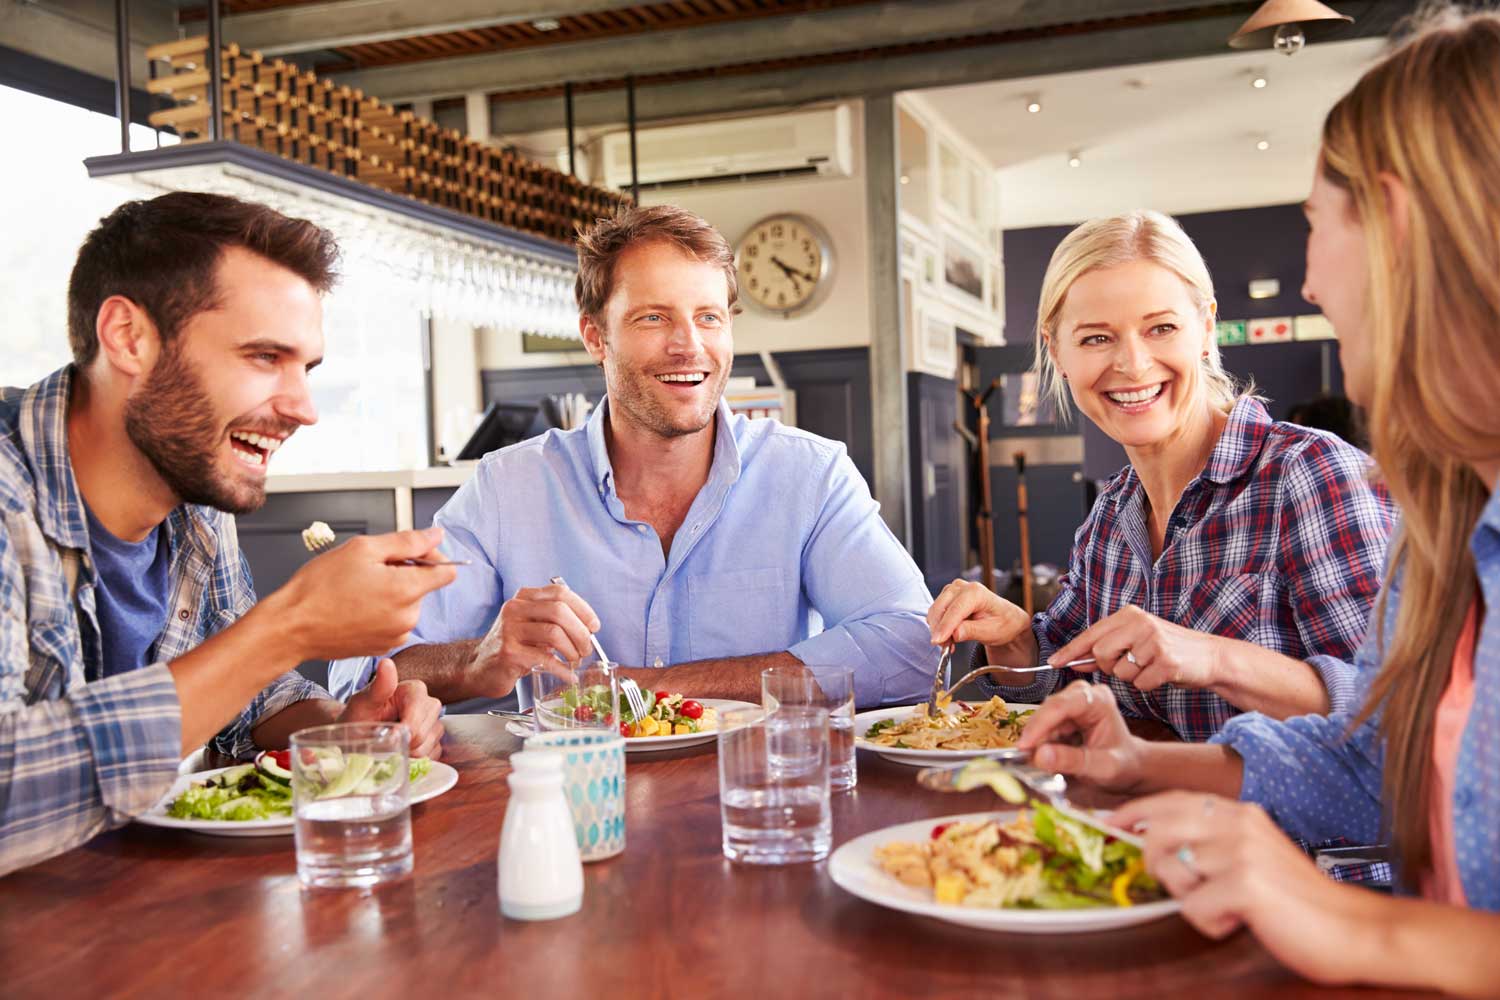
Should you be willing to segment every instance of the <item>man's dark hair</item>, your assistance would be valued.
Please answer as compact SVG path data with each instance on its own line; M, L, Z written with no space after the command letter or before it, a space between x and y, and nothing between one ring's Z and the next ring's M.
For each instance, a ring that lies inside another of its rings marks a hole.
M733 251L723 236L705 220L683 209L669 205L642 207L623 204L615 216L599 219L587 228L580 228L577 238L578 271L575 283L575 297L581 313L601 325L605 306L613 292L615 263L628 248L654 242L667 242L696 260L719 266L726 276L728 305L735 313L738 294Z
M69 341L76 364L87 366L99 352L95 321L102 303L111 296L121 295L138 304L153 321L165 346L195 314L215 307L218 300L217 267L226 248L244 248L298 275L319 292L327 292L335 283L338 247L332 234L308 221L290 218L266 206L221 195L192 192L174 192L151 199L126 202L103 219L82 244L71 275L68 295Z

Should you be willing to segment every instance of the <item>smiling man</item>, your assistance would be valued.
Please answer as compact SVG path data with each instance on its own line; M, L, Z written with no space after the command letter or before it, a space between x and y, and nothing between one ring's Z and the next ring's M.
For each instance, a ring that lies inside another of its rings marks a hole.
M152 806L173 782L179 758L206 743L233 758L284 745L293 730L336 720L398 719L410 728L413 754L434 755L442 732L438 704L419 683L399 684L392 664L382 663L372 684L342 704L291 671L300 660L380 651L404 641L424 594L453 580L453 570L390 566L387 561L431 553L441 534L436 531L358 539L310 562L283 588L257 603L231 515L255 510L264 500L267 463L289 435L316 420L306 378L323 356L321 296L333 285L336 248L328 232L257 205L208 194L178 193L122 205L91 233L80 250L69 286L69 337L75 362L28 388L0 392L0 874L64 851Z
M472 558L477 567L463 584L427 598L416 634L421 643L395 655L402 677L420 678L444 701L505 698L534 664L562 671L591 653L590 633L644 685L703 696L760 700L760 670L777 664L852 668L861 706L921 697L937 660L922 616L931 599L916 565L879 518L877 506L842 445L771 421L733 416L721 398L733 361L732 325L737 293L732 251L720 234L700 218L672 206L629 209L579 235L577 292L582 340L605 374L607 397L582 429L548 434L491 454L435 519L449 534L451 555ZM333 668L335 691L363 680L358 663ZM548 581L564 577L574 589Z

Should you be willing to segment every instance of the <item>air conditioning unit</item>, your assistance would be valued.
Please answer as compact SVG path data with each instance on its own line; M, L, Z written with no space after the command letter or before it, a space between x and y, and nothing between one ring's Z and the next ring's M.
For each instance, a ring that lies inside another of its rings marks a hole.
M808 175L849 177L853 170L853 158L850 109L845 104L833 108L785 113L779 115L646 128L637 132L637 171L641 186L668 187L729 180L743 180ZM631 184L630 138L627 132L603 136L597 146L604 186L626 190Z

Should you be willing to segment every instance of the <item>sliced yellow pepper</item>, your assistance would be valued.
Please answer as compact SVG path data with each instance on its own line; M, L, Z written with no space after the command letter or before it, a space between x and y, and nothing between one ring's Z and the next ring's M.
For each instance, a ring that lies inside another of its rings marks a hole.
M1127 865L1124 871L1112 881L1111 894L1117 906L1122 907L1129 907L1133 905L1128 893L1128 888L1135 877L1143 871L1143 864L1141 858L1133 858Z
M937 877L934 884L934 896L937 903L960 904L966 894L965 889L965 880L961 875L954 873L948 873Z

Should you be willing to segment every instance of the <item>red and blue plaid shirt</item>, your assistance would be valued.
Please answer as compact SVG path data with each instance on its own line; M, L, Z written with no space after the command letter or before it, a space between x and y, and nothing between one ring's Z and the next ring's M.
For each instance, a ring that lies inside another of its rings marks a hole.
M1395 509L1383 489L1369 482L1369 457L1330 434L1272 420L1262 403L1248 395L1237 402L1203 470L1185 489L1170 517L1160 558L1152 558L1146 495L1138 475L1128 466L1110 480L1076 535L1068 572L1058 595L1032 622L1043 660L1092 624L1130 604L1187 628L1247 641L1309 663L1323 678L1334 713L1355 706L1354 654L1364 638L1367 620L1382 580L1387 541L1395 522ZM1149 694L1098 672L1091 679L1110 684L1125 715L1160 720L1187 741L1206 741L1241 711L1211 691L1165 686ZM1009 701L1035 703L1079 675L1069 670L1043 673L1034 685L996 689Z

